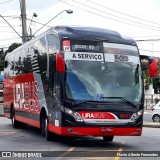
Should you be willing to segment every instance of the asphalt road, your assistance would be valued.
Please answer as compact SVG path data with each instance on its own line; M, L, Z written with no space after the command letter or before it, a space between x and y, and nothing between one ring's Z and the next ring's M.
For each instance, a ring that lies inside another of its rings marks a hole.
M153 122L151 113L144 113L143 121L144 120L146 122Z
M143 133L141 137L115 137L113 142L107 142L103 141L101 137L89 137L73 139L72 140L68 138L58 137L57 140L51 141L46 141L44 137L39 133L39 130L32 127L28 127L27 129L13 129L11 125L11 121L9 119L0 117L0 151L51 151L54 153L58 153L62 158L58 157L46 158L49 159L68 159L95 160L93 159L121 160L135 159L139 160L144 159L144 160L151 159L158 160L160 157L118 157L100 157L105 153L109 151L109 153L113 152L117 154L127 151L137 151L135 152L142 151L158 151L160 147L160 128L143 128ZM93 155L93 157L84 158L84 151ZM66 156L72 152L69 151L73 151L72 157L68 158L61 156ZM45 158L36 158L39 159L47 159ZM83 157L75 157L78 155ZM79 152L73 152L77 150ZM17 159L16 157L12 159ZM5 160L8 158L4 158ZM62 151L64 152L57 152ZM28 158L31 159L33 158Z

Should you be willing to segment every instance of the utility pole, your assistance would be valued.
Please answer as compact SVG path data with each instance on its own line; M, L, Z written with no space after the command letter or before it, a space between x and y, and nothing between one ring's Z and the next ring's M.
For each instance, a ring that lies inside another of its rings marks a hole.
M27 27L26 18L26 7L25 0L20 0L21 15L22 21L22 42L24 43L28 41Z

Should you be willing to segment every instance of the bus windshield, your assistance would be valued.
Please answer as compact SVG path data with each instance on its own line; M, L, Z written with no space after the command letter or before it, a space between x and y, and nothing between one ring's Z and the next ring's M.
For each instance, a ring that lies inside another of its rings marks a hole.
M65 52L66 71L65 78L65 84L66 98L75 101L86 101L90 100L99 101L107 101L111 102L118 101L122 101L119 99L103 99L103 97L122 97L130 101L135 102L139 102L141 98L142 94L142 86L141 71L140 62L137 49L135 46L123 45L115 44L103 43L103 52L96 50L98 47L92 51L88 51L90 50L80 52L80 50L74 50L73 46L71 52ZM80 46L84 49L83 45Z

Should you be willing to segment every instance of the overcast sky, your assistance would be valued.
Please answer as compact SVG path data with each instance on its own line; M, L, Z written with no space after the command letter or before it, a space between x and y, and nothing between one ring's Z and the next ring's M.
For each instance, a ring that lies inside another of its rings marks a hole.
M73 10L73 14L68 14L64 12L57 17L51 22L48 24L49 26L64 25L76 25L98 27L118 31L121 35L125 36L130 37L136 40L160 39L160 0L26 0L26 6L27 18L31 19L34 12L39 16L32 19L44 24L63 10L69 9ZM0 48L9 46L12 42L21 42L20 37L4 22L2 18L0 20ZM15 16L19 17L21 13L20 12L20 7L19 0L0 0L0 14L3 16ZM137 42L141 54L145 54L152 55L160 57L160 41L146 41L144 42ZM21 27L21 21L19 18L5 17L8 22L13 26L20 35L22 34ZM32 23L31 26L33 34L36 31L42 26L36 23ZM48 29L49 27L45 27L36 34L37 35ZM28 19L27 28L30 24L30 21Z

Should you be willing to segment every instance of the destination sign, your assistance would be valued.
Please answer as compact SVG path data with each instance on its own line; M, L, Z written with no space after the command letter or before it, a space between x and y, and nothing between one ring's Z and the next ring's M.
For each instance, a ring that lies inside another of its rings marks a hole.
M65 52L65 60L77 60L92 61L104 61L103 54L104 53L95 53L81 52Z

